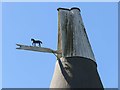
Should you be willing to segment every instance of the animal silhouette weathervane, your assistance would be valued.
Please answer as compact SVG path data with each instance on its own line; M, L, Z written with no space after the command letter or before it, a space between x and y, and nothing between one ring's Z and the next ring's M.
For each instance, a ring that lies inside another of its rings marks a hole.
M32 45L36 46L36 44L40 45L38 46L41 47L42 41L38 40L36 40L32 38L31 41L32 41Z
M19 49L19 50L29 50L29 51L46 52L47 53L61 54L61 50L53 50L49 48L41 47L42 41L39 40L31 39L32 42L32 46L28 46L28 45L16 44L18 47L16 49ZM39 44L37 45L37 44ZM38 45L40 45L38 46Z

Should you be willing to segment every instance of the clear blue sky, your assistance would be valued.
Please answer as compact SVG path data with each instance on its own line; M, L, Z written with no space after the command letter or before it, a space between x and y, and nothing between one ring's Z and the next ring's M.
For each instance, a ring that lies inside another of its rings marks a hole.
M117 7L118 9L117 3L77 3L40 3L36 2L38 3L3 3L3 7L2 8L3 12L2 14L3 18L2 25L3 30L2 35L2 46L3 44L2 51L3 57L2 66L3 64L2 71L2 82L3 88L48 88L50 84L54 70L56 59L52 54L43 53L27 51L16 50L16 43L26 44L27 45L31 45L31 43L30 39L33 38L39 39L43 41L43 46L45 47L49 47L53 49L57 49L57 37L58 23L58 19L57 8L60 7L66 7L70 8L74 6L78 7L81 9L81 13L83 20L93 51L95 55L97 64L98 66L97 68L103 84L105 88L117 88L118 86L118 16Z
M0 14L1 12L0 17L0 90L2 87L2 3L0 1Z

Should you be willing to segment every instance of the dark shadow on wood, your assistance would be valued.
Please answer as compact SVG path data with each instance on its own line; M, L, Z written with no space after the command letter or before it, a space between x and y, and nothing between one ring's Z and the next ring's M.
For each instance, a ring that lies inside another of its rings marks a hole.
M71 79L68 74L65 70L65 69L60 59L58 59L58 62L63 76L67 82L69 86L71 86L70 83L69 83Z
M72 88L97 88L103 90L104 90L103 86L98 73L97 70L97 64L92 60L87 58L81 57L66 57L65 60L67 61L62 62L59 58L58 61L59 65L63 76L67 82L71 89Z

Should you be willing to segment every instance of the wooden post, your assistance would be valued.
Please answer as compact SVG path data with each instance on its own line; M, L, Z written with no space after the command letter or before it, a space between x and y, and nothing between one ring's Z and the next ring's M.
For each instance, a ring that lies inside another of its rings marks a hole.
M98 73L97 70L97 66L95 58L90 44L87 36L85 28L83 23L82 18L80 14L80 9L75 7L70 9L62 8L58 8L58 51L61 50L62 50L62 54L58 54L59 59L58 60L56 63L54 74L51 83L50 88L103 88L103 86Z

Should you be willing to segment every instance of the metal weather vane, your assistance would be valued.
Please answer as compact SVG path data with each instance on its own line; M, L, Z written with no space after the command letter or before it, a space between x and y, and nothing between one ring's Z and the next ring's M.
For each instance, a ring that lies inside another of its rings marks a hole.
M40 43L41 44L43 43L39 40L30 39L32 40L30 41L34 41L32 42L32 46L24 45L20 44L16 44L18 47L15 49L23 50L34 51L39 52L50 53L54 53L52 54L56 55L57 58L57 54L61 54L62 52L62 50L54 50L49 48L41 47ZM36 46L36 44L39 44L39 46Z

